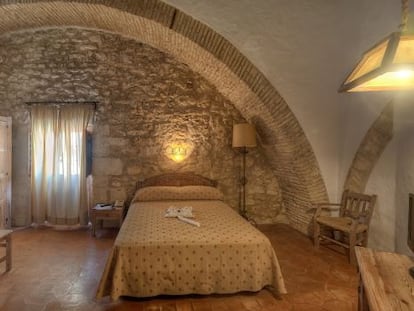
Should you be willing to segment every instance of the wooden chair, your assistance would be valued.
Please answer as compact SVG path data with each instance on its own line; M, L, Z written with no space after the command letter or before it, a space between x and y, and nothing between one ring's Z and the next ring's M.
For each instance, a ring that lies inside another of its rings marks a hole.
M12 244L11 236L12 230L6 230L0 229L0 247L5 247L6 251L4 256L0 258L0 263L4 261L6 261L6 272L11 270L12 266L12 262L11 253L12 249L11 242Z
M319 244L320 240L327 240L348 249L349 253L349 260L351 264L356 264L355 249L356 245L367 246L369 226L377 196L352 192L345 190L342 196L341 203L337 204L331 203L320 203L315 205L316 211L314 217L314 244L315 248L319 248ZM322 209L334 210L339 208L339 217L322 215Z

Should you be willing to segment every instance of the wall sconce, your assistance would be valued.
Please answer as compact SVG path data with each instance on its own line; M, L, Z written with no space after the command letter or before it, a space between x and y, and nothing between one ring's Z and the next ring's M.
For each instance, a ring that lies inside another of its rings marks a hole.
M171 159L175 161L175 162L179 162L183 161L186 157L187 153L186 149L184 147L178 146L179 147L175 147L171 148Z
M166 156L170 159L177 163L181 162L186 159L189 155L189 149L186 143L172 143L167 146L166 151Z
M245 193L247 181L246 178L246 155L248 152L247 147L256 147L256 132L254 127L250 124L247 123L235 124L233 126L232 148L239 148L243 158L242 167L242 176L240 180L241 187L241 191L240 214L245 218L249 220L246 214L246 197Z

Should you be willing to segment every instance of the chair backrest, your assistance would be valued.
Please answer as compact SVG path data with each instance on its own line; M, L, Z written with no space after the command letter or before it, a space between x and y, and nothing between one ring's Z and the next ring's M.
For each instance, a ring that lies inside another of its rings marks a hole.
M360 193L352 192L346 189L343 194L340 209L340 217L350 217L354 219L358 219L360 224L361 223L369 225L373 212L377 197L376 195L369 195Z

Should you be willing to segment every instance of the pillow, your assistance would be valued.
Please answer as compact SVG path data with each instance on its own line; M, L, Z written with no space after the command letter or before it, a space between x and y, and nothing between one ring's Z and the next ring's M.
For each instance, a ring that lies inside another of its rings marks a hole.
M208 186L151 186L149 187L145 187L138 190L133 198L132 202L147 201L159 201L182 200L223 200L223 195L220 190L216 188Z

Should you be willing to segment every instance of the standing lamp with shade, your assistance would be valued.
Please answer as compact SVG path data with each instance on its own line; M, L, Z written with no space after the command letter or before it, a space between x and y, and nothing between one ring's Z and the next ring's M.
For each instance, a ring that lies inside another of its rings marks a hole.
M245 218L249 220L246 213L246 186L247 182L246 175L246 156L248 152L247 148L256 147L256 133L255 129L251 124L245 123L235 124L233 126L232 148L238 148L242 154L242 175L240 179L241 191L240 209L239 211L241 215Z

